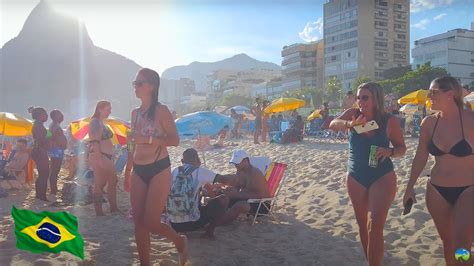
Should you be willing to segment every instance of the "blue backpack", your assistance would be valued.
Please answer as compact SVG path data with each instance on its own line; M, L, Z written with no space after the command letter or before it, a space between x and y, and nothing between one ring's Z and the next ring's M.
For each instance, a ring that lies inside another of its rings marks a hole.
M173 178L170 191L167 202L167 215L169 220L174 223L178 223L198 220L200 216L199 207L199 183L197 178L193 178L192 174L197 168L191 165L179 166L177 176Z

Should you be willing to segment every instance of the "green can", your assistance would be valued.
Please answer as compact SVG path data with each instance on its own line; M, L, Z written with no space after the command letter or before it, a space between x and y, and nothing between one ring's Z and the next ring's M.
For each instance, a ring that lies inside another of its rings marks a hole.
M378 165L378 161L376 156L377 146L373 145L370 146L369 160L368 164L370 168L371 167L376 168Z

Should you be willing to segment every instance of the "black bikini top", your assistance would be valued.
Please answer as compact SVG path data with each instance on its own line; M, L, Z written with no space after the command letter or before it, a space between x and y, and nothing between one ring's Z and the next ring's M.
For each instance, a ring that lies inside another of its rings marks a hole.
M462 118L461 110L459 110L460 114L461 125L462 135L463 139L461 140L456 144L449 150L449 153L447 153L441 150L434 144L433 139L436 128L438 123L439 117L439 115L437 118L430 141L428 145L428 152L434 156L441 156L447 154L450 154L457 157L465 157L474 154L473 151L472 147L470 145L466 140L464 134Z

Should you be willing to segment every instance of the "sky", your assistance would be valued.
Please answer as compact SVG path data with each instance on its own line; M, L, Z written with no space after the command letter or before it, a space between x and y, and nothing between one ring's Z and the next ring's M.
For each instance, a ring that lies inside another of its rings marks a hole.
M245 53L256 59L281 64L281 51L283 46L295 43L303 43L322 38L323 20L323 0L245 0L241 1L223 0L48 0L59 11L78 18L84 22L95 45L122 55L133 60L143 67L150 67L161 73L167 68L179 65L186 65L194 61L212 62L224 59L239 53ZM457 28L470 28L470 23L474 21L474 0L411 0L410 35L412 48L415 40ZM18 35L27 17L39 0L0 0L0 46Z

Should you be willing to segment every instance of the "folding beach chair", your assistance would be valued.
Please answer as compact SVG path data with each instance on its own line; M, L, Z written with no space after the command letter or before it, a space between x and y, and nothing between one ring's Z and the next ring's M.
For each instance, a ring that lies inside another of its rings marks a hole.
M18 190L25 189L30 189L31 187L28 181L29 173L28 169L30 161L32 161L30 155L28 159L25 163L24 167L20 169L16 170L13 171L12 175L10 175L10 178L6 179L0 179L0 186L7 189L14 189ZM12 178L14 179L9 179Z
M266 172L265 179L266 177L268 189L270 194L270 198L254 199L250 199L246 202L251 203L258 203L258 207L252 223L252 225L255 223L258 216L271 216L276 222L277 220L274 215L273 211L277 196L280 190L282 184L284 180L284 174L287 168L286 164L276 162L270 164ZM266 213L259 213L261 208L265 208Z

